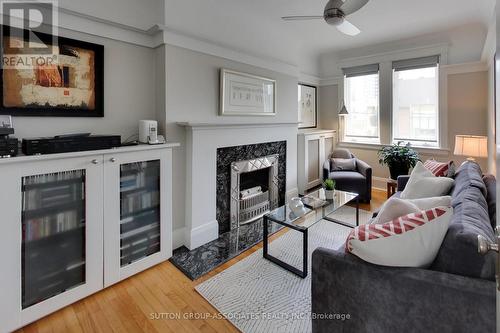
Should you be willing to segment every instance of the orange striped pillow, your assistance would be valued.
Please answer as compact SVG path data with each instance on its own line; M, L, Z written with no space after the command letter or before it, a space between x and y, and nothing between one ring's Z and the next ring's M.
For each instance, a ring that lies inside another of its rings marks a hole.
M433 160L428 160L424 163L424 167L428 169L430 171L437 177L452 177L454 172L452 172L453 170L453 161L450 161L446 163L444 162L440 162Z

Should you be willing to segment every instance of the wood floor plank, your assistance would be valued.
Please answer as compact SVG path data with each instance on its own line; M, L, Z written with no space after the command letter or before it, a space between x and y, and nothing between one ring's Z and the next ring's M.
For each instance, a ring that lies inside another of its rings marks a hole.
M227 320L210 317L191 320L184 319L182 315L197 314L207 314L218 315L218 311L200 295L194 290L195 286L207 280L261 249L263 243L259 243L250 249L225 263L199 279L192 281L168 261L160 264L150 269L88 297L21 329L17 332L34 333L90 333L99 332L108 333L115 332L138 333L142 332L161 333L166 332L181 333L186 332L191 333L240 332ZM368 204L360 204L360 208L366 210L374 210L381 206L386 200L386 191L373 190L372 195L372 202ZM181 315L179 319L151 319L154 313L176 313ZM270 237L274 240L284 234L287 230L283 230Z

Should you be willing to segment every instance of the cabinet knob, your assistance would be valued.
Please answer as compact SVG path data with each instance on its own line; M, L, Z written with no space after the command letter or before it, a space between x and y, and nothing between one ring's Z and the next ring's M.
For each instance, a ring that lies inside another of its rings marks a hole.
M114 158L110 158L110 162L115 163L116 162L116 158L112 157Z
M99 163L97 159L95 159L91 161L91 163L97 165Z

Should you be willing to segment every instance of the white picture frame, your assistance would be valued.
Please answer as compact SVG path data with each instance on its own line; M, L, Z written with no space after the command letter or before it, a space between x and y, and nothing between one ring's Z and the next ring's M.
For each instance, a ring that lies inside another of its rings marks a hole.
M276 116L276 80L245 73L230 70L222 68L220 72L220 106L219 115L224 116Z
M299 82L298 89L298 109L299 129L316 128L317 126L317 87L311 85L301 84Z

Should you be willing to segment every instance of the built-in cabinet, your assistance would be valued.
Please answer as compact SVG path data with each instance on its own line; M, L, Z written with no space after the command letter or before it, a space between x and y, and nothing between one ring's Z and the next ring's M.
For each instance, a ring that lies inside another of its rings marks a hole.
M307 130L298 134L298 184L299 194L303 195L308 190L321 184L322 182L322 170L324 161L329 157L336 145L336 131L330 130Z
M0 262L2 269L0 276L0 332L6 332L16 329L117 282L169 258L172 251L171 200L171 146L154 147L144 146L92 152L20 157L0 161L0 207L1 211Z

